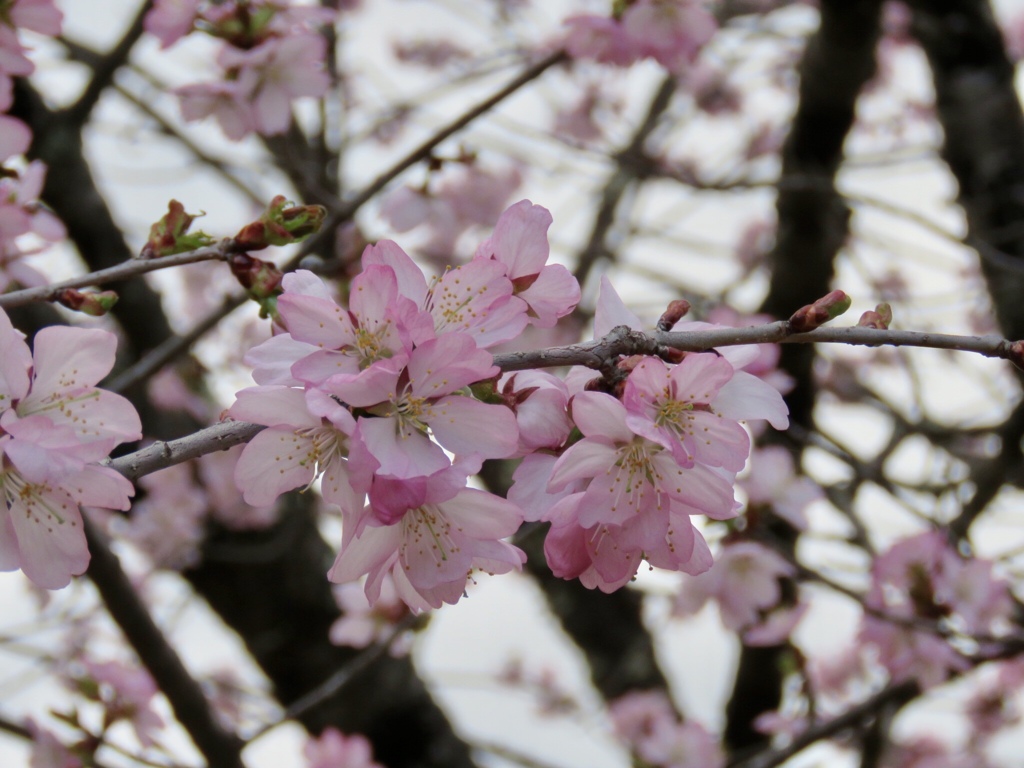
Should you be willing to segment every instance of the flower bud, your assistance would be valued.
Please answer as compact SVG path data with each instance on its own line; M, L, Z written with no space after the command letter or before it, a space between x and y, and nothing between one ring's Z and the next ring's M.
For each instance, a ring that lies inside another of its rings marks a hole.
M891 307L886 303L881 303L876 306L875 310L870 310L863 313L860 318L857 324L858 326L884 330L888 329L892 319L892 314Z
M682 299L678 299L670 302L666 311L662 314L657 323L657 330L667 332L671 330L677 322L683 318L689 311L691 307L690 303Z
M118 294L110 290L100 292L92 291L79 291L75 289L63 289L57 293L54 299L59 304L72 310L81 312L87 315L99 317L105 315L118 301Z
M260 317L269 317L277 321L278 317L276 298L282 291L280 285L284 274L273 264L253 257L246 253L232 254L229 260L231 270L240 283L248 292L251 298L261 306Z
M139 258L147 259L191 251L211 244L215 241L211 236L201 231L189 234L188 231L196 215L186 213L182 204L176 200L171 200L168 205L168 213L151 226L149 238L140 253Z
M1024 370L1024 341L1019 340L1007 344L1007 350L1006 359L1015 365L1019 370Z
M327 215L326 207L318 205L289 206L289 202L282 194L274 197L268 207L259 220L246 225L235 237L235 242L241 250L260 250L272 245L279 246L301 241L306 237L319 231Z
M789 319L790 330L797 333L811 331L832 320L846 312L852 304L852 299L841 290L834 290L810 305L806 305L795 312Z

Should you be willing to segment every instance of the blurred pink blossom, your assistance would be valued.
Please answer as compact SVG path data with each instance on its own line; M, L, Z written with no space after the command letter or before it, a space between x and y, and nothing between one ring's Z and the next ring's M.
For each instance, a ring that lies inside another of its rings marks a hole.
M318 736L310 736L303 748L303 754L307 762L307 768L384 768L372 759L372 747L366 738L358 734L347 736L333 728L327 728Z

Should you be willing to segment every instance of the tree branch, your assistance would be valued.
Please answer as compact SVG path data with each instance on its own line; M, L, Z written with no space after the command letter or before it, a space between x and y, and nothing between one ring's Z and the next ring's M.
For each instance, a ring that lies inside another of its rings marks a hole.
M162 269L210 260L227 260L231 254L240 252L231 238L226 238L216 245L198 249L184 253L150 259L131 259L111 267L45 286L14 291L0 295L0 308L12 308L26 305L35 302L48 302L56 300L62 290L101 285L122 280Z
M118 625L142 662L170 703L176 718L187 731L211 768L245 768L241 757L242 741L219 725L200 686L192 677L162 632L156 625L116 556L110 549L105 534L93 525L87 516L82 516L91 556L88 574L95 584L111 616Z

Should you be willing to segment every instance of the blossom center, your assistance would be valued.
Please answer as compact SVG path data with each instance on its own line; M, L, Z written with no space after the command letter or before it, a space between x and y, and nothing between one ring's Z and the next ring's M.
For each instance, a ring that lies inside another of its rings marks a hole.
M461 549L452 536L452 525L436 504L427 504L408 511L403 519L403 523L407 536L403 537L402 550L402 559L407 570L411 568L405 555L412 549L421 555L428 555L438 568L449 559L449 555L457 554Z

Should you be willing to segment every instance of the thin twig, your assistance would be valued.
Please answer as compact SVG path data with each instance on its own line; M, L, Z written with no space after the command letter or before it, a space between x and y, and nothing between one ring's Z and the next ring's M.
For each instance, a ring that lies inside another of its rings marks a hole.
M50 285L20 290L0 295L0 308L13 308L36 302L47 302L55 300L60 291L104 284L123 280L157 270L205 261L218 260L225 260L233 253L238 251L232 239L226 238L216 245L210 246L179 254L149 259L133 259L108 268Z
M765 753L747 757L740 756L727 763L727 768L774 768L811 745L821 740L830 738L871 718L882 705L895 701L907 701L919 693L918 685L912 681L891 685L840 715L828 721L809 728L794 738L792 742L785 747Z
M409 615L393 627L386 637L362 651L318 686L292 702L276 721L261 726L245 739L246 746L283 723L296 720L302 715L341 691L350 680L367 669L387 652L396 639L403 633L412 629L421 618L413 615Z

